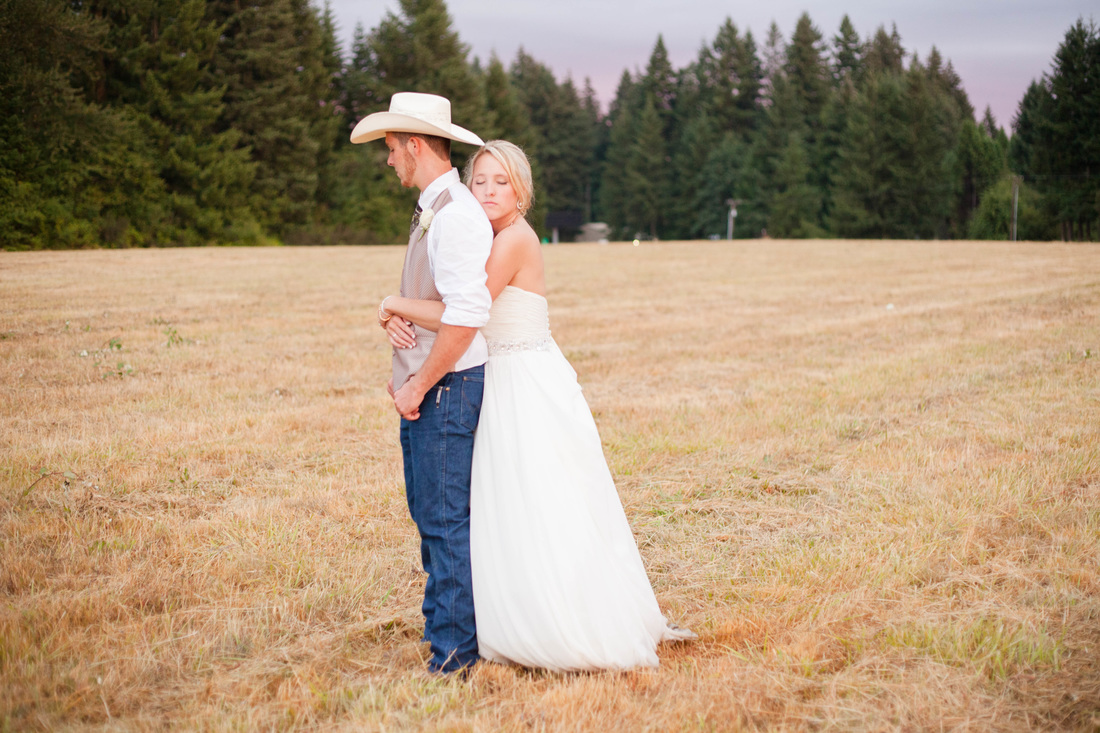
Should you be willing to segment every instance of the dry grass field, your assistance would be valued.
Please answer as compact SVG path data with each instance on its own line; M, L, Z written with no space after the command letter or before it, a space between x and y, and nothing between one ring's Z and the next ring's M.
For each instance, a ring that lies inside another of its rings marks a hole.
M662 607L670 618L699 632L698 642L662 647L660 670L566 675L483 664L465 681L428 675L419 638L421 584L415 531L404 502L395 414L383 391L389 356L373 308L397 284L403 248L289 248L0 254L0 730L695 730L1095 730L1100 728L1100 246L941 242L755 242L546 247L552 328L585 386L622 499Z

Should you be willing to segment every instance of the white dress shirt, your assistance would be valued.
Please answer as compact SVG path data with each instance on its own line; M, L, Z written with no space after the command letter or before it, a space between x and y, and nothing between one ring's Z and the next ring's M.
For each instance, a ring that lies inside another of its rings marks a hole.
M466 186L462 184L457 169L452 169L436 179L423 190L417 203L425 210L447 189L453 201L434 214L427 231L427 250L430 270L445 307L441 322L448 325L479 328L488 322L492 300L487 287L485 266L492 246L493 234L491 226L481 206ZM479 332L463 356L456 362L454 370L458 371L484 364L488 357L486 342Z

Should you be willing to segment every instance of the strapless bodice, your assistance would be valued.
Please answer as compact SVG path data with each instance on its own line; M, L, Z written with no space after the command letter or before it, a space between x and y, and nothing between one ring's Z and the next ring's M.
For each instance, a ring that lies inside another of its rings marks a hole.
M490 312L490 321L480 330L488 344L490 355L531 350L546 350L552 342L549 325L547 300L544 296L509 285L501 293L494 302Z

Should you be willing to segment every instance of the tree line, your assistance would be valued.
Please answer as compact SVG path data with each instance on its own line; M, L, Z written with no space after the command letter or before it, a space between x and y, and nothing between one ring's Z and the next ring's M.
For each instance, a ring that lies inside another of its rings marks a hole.
M1092 240L1100 231L1100 36L1094 24L1076 21L1057 50L1050 73L1033 82L1020 103L1010 138L987 110L978 120L953 66L934 49L923 59L905 49L896 28L861 37L847 17L828 39L804 13L787 39L773 22L762 44L728 18L684 68L674 68L659 36L644 70L625 71L605 113L588 81L580 88L521 50L508 66L495 56L482 63L459 38L443 0L404 0L371 31L357 27L349 49L341 49L332 12L303 0L0 0L0 204L0 245L10 249L288 243L400 243L416 193L402 189L386 166L384 145L350 145L349 131L363 115L385 109L394 91L438 92L452 100L454 119L487 139L501 136L525 147L534 162L536 205L529 216L540 232L557 223L569 233L580 221L606 221L614 238L680 239L726 236L730 201L737 207L736 237L1008 238L1015 208L1018 239ZM456 165L473 150L456 145Z

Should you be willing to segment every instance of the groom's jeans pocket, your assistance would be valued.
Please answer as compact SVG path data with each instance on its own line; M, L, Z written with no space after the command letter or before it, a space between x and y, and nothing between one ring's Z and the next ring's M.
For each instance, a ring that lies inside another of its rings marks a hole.
M484 367L476 367L459 373L461 377L457 384L459 393L456 407L459 411L458 418L459 423L465 428L472 431L477 429L484 392Z
M441 429L446 433L467 431L472 435L478 425L484 392L484 366L478 366L463 371L449 373L442 378L427 392L421 405L421 420L425 420L426 413L433 413L425 422L438 422Z

